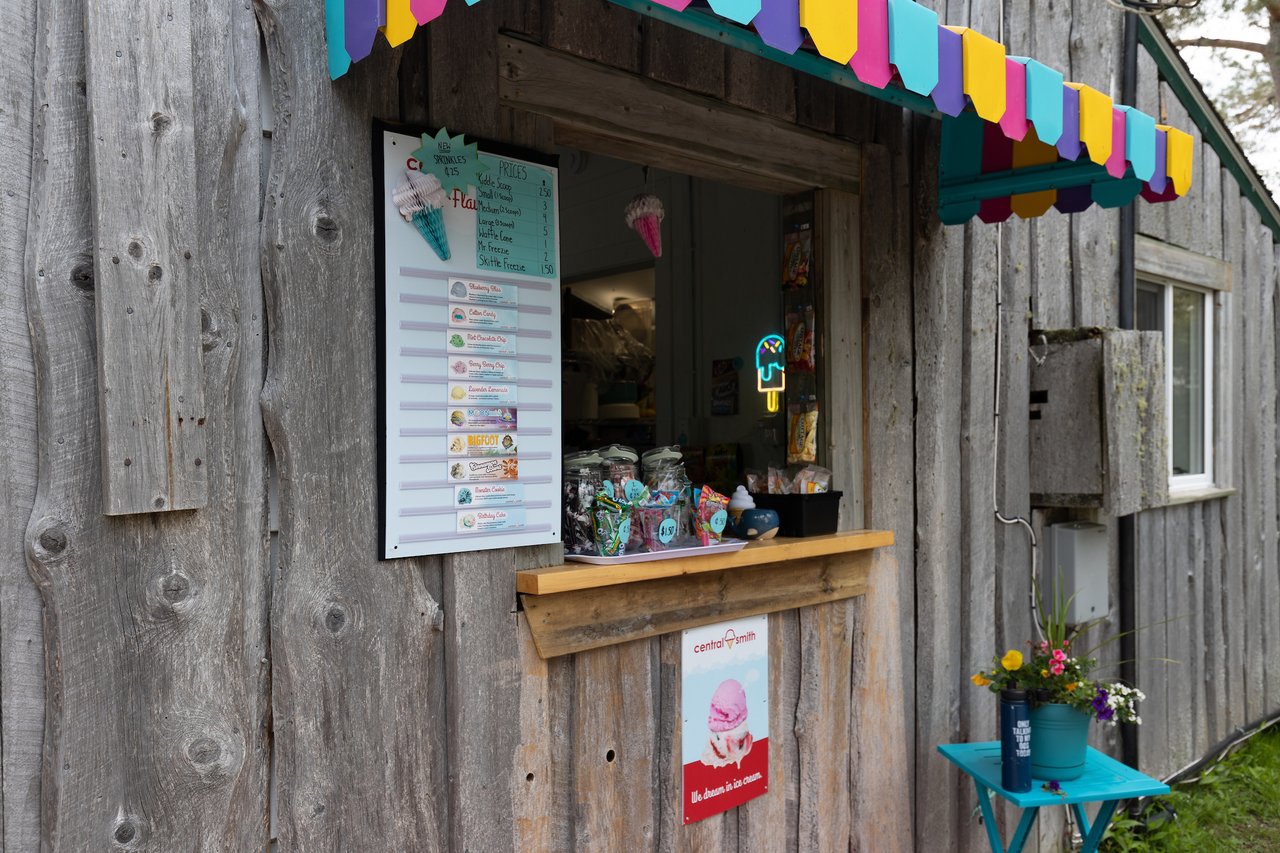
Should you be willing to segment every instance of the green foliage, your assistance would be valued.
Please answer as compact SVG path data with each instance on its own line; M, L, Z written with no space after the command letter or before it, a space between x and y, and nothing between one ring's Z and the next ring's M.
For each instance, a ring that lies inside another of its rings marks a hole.
M1227 853L1234 851L1257 853L1280 850L1280 810L1277 806L1276 792L1280 790L1280 726L1258 735L1238 751L1202 774L1199 779L1176 785L1170 794L1153 802L1146 811L1147 816L1157 816L1166 805L1176 813L1176 819L1160 822L1152 819L1146 827L1123 812L1113 820L1099 850L1105 853Z

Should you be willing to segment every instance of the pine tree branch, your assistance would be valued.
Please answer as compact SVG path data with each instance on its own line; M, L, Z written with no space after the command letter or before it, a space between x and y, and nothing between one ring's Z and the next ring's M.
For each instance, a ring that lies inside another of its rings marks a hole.
M1231 49L1253 52L1266 56L1270 51L1270 47L1267 43L1203 37L1189 39L1177 39L1172 41L1174 45L1180 47L1205 47Z

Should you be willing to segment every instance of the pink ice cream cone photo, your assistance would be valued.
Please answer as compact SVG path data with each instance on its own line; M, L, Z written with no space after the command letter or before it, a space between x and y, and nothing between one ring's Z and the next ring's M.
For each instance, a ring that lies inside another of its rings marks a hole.
M662 201L657 196L650 194L642 194L635 197L628 205L625 211L625 223L639 234L654 257L662 257L662 245L661 226L665 213Z
M709 733L708 742L700 761L707 766L718 767L735 764L740 768L742 760L751 752L753 739L748 729L747 716L747 699L743 687L737 680L727 679L719 685L712 697L708 722Z

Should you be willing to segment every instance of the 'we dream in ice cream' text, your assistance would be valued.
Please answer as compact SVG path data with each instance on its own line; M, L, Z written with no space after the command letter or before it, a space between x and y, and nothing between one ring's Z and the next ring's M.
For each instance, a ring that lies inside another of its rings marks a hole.
M735 644L751 642L757 639L756 631L749 631L738 636L731 627L725 633L724 637L704 643L695 644L692 648L694 654L733 648Z
M715 788L705 788L700 792L695 790L690 792L692 803L696 803L719 796L729 791L760 780L764 776L759 772L755 772L744 777L733 780L731 784L722 785Z

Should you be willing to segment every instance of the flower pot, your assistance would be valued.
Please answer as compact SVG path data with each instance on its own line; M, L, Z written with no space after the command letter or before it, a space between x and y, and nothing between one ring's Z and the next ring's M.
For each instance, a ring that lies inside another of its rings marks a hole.
M1087 750L1089 726L1092 716L1067 704L1044 704L1032 709L1030 716L1031 722L1031 760L1033 777L1041 780L1064 781L1076 779L1083 774Z

